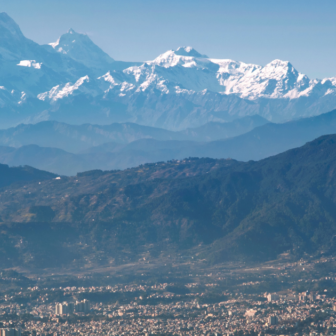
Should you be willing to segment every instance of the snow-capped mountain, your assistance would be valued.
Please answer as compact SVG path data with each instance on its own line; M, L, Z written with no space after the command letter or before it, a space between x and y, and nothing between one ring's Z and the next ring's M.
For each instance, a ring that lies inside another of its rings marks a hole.
M115 87L120 81L129 83L135 91L147 91L155 88L164 93L187 93L192 94L206 90L227 95L233 94L241 98L253 100L260 98L285 98L294 99L303 96L308 96L316 92L326 94L336 93L335 79L326 79L322 81L310 80L306 75L299 73L288 61L275 60L263 67L255 64L248 64L227 59L216 59L206 58L190 47L180 48L175 51L171 50L166 52L155 59L137 67L132 67L124 70L122 78L119 74L108 74L102 77L111 82L111 87ZM188 52L192 55L198 56L189 56Z
M114 111L116 102L122 105L125 119L143 124L177 130L201 125L209 121L226 121L246 115L258 114L274 121L282 121L303 116L309 116L329 111L336 107L336 79L311 80L305 75L298 72L291 63L279 60L275 60L264 66L244 63L226 59L210 59L190 47L180 47L175 51L171 50L164 53L152 61L146 62L139 66L130 67L122 71L111 71L97 78L82 78L73 83L55 87L37 97L41 100L62 109L62 104L66 105L76 97L91 95L91 105L97 106L108 115Z
M95 45L87 35L78 33L71 29L67 33L62 35L56 42L48 44L56 51L63 54L67 55L76 61L85 65L86 67L103 71L110 68L110 65L115 61L96 45Z
M258 114L273 121L282 121L305 116L313 116L336 108L336 78L329 78L321 80L311 79L300 73L287 61L275 60L264 66L239 62L228 59L212 59L190 47L183 47L165 52L153 60L142 63L128 64L124 62L115 61L91 41L88 36L76 33L72 28L56 42L46 46L41 46L25 38L16 23L3 12L0 16L0 56L4 62L0 69L0 107L4 112L1 117L8 123L40 121L50 119L78 124L86 122L110 123L116 121L128 121L175 130L198 126L210 121L227 121L247 115Z
M68 80L69 81L75 80L79 77L88 73L90 69L75 61L70 57L62 55L54 51L53 48L42 46L26 38L22 33L18 25L5 13L0 13L0 55L1 59L0 74L1 85L10 91L23 91L28 95L32 97L36 96L42 90L48 86L53 86Z

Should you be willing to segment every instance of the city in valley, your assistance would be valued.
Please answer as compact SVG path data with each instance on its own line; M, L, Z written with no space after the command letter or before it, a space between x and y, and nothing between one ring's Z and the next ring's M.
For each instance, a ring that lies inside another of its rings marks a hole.
M336 7L336 1L194 0L173 1L67 0L0 0L0 336L185 336L336 336Z
M173 264L168 272L150 268L98 274L36 276L10 271L2 271L1 276L0 322L2 326L2 336L14 335L334 335L336 327L335 257L308 257L297 261L292 261L284 259L257 265L234 264L220 265L204 270L193 263Z

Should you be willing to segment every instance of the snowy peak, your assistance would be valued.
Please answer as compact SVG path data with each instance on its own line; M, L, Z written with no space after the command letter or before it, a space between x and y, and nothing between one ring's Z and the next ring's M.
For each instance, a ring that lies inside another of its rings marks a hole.
M269 63L264 67L265 71L269 70L268 71L281 74L287 74L291 73L296 75L297 77L298 73L297 71L289 61L284 61L277 59L273 61Z
M51 46L59 53L65 54L73 59L78 62L83 63L86 67L101 70L109 70L109 65L115 61L95 44L92 41L86 34L77 33L71 28L67 33L63 34L56 42L48 44Z
M280 99L285 98L294 99L305 96L306 97L319 90L319 95L333 93L336 89L330 80L325 82L312 81L305 75L298 72L290 62L277 59L264 66L235 61L228 59L211 59L199 53L191 47L180 47L176 51L170 50L160 55L152 61L148 61L144 65L127 69L124 72L125 77L122 81L134 84L135 91L149 91L153 89L158 90L165 94L174 92L178 94L187 93L185 94L202 93L208 91L228 95L235 95L241 98L252 100L263 98Z
M191 47L180 47L176 50L170 50L160 55L152 61L147 62L147 64L152 65L157 65L163 67L168 68L176 66L182 66L186 68L194 68L192 67L201 68L207 68L209 66L214 65L208 60L206 55L202 55L195 50Z
M67 33L63 34L56 42L48 44L50 45L58 52L65 54L69 54L73 53L76 49L81 48L83 48L83 46L93 48L98 47L94 45L94 44L89 38L87 35L83 34L76 33L73 29L69 29Z
M26 38L22 33L18 25L5 13L0 13L0 107L1 111L11 111L5 118L3 113L0 121L22 122L26 115L35 118L51 118L51 112L54 118L69 118L75 122L83 122L83 116L87 115L90 121L96 120L97 113L102 115L102 120L119 120L120 117L150 125L178 129L199 125L210 120L229 120L236 115L259 114L271 119L283 120L305 115L310 108L311 114L325 112L336 107L336 78L327 78L323 80L311 80L305 75L297 71L290 62L277 59L264 66L226 59L212 59L188 46L166 51L154 59L143 63L136 63L115 61L101 49L86 35L70 29L55 42L42 46ZM67 111L73 110L76 112L73 117ZM127 111L126 115L118 111Z
M200 58L209 58L205 55L203 55L198 52L193 48L189 46L185 47L180 47L176 49L175 53L176 55L185 56Z
M272 61L265 66L269 66L276 67L287 68L291 68L293 67L291 63L289 61L285 61L278 59L276 59Z
M44 101L55 102L60 99L66 98L70 96L73 96L80 93L90 95L94 97L99 93L99 91L93 82L92 84L88 75L80 78L74 83L67 83L64 85L58 85L52 88L50 91L42 93L37 96L38 99Z

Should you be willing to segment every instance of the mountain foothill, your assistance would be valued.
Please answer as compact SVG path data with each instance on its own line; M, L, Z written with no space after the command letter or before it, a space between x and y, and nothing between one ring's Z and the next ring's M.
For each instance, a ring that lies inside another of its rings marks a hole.
M72 177L56 176L46 176L46 172L34 171L35 179L31 181L31 173L25 180L3 186L0 193L1 235L1 262L8 267L16 265L34 267L44 267L52 261L52 266L84 267L87 257L101 265L112 263L135 262L140 254L148 251L158 257L164 257L168 253L180 253L213 263L231 260L259 261L273 259L285 252L298 259L305 254L334 253L336 226L335 222L336 196L335 192L336 136L327 134L301 147L258 161L241 162L231 159L190 158L142 165L131 169L110 171L92 170ZM18 168L4 168L11 171ZM17 171L21 175L27 172ZM55 251L63 250L59 255Z
M0 207L0 259L3 268L19 267L33 269L53 268L86 269L90 267L136 263L146 252L153 260L182 255L211 264L232 261L254 262L275 259L284 253L297 260L303 255L335 254L336 218L336 78L312 79L297 71L289 61L275 60L264 66L225 59L214 59L187 46L164 52L153 60L145 62L125 62L112 59L87 36L71 29L56 41L46 45L40 45L25 37L17 24L5 13L0 13Z

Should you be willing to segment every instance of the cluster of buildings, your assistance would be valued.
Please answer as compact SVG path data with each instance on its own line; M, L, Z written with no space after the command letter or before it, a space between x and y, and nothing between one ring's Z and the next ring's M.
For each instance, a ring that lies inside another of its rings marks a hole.
M90 310L90 302L85 299L81 301L71 302L56 303L55 306L55 314L58 315L62 315L73 314L74 312L79 313L88 313Z
M211 274L204 274L202 278L191 276L191 281L185 285L186 289L185 294L177 294L180 288L172 283L156 283L145 280L137 284L123 284L107 286L41 288L35 287L8 292L0 303L0 322L12 319L12 323L3 323L0 336L15 336L22 331L23 335L45 336L78 335L104 335L108 336L127 335L209 335L213 336L274 335L311 336L336 335L336 298L324 287L317 292L307 291L299 293L285 289L276 293L262 293L250 290L249 286L260 288L267 279L258 273L254 278L238 272L235 279L236 285L230 292L225 289L225 278L216 278ZM301 288L319 288L326 281L336 285L336 276L313 279L307 277L293 281L290 285L308 283ZM280 280L290 279L286 269L279 269L269 277L281 276ZM71 298L84 298L91 299L73 302ZM22 298L35 297L22 304ZM61 297L63 302L54 302Z
M21 336L21 329L19 328L1 328L0 331L0 336Z
M40 311L44 316L42 320L38 318L25 322L21 327L27 333L39 335L106 335L110 336L125 335L153 335L157 334L180 335L218 335L233 336L241 333L248 334L273 335L291 335L295 336L308 335L313 336L323 334L332 336L336 329L336 299L307 292L298 294L290 292L280 294L265 294L263 298L256 295L230 295L228 300L222 302L201 304L199 299L203 295L191 293L183 296L170 293L152 293L147 299L155 299L162 303L151 304L142 297L136 297L127 304L116 303L112 304L96 303L89 304L87 300L74 303L74 309L78 303L91 308L84 318L70 321L65 314L58 311L53 312L53 304L43 305L32 307L32 311ZM64 306L69 308L70 302L65 302Z

